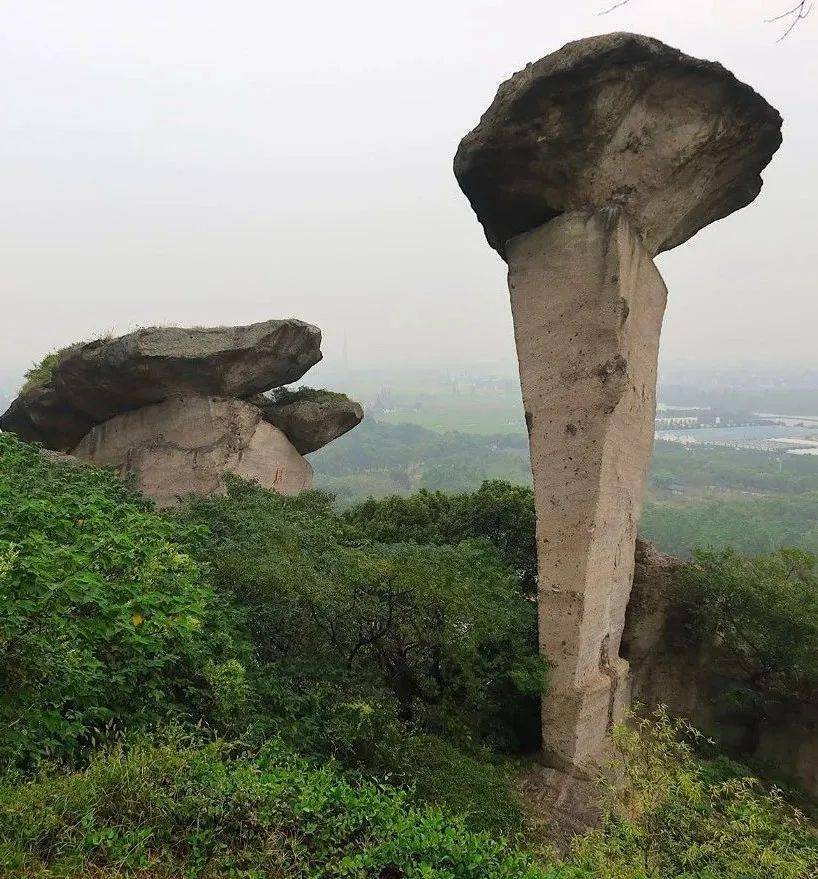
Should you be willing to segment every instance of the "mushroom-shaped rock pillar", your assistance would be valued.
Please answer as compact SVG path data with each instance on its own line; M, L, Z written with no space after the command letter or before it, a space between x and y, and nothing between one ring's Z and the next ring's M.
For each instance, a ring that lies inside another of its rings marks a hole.
M608 729L621 717L628 700L628 666L618 652L633 575L635 541L653 441L658 347L667 290L652 257L685 241L706 225L751 203L762 187L760 173L781 143L779 112L719 64L695 59L648 37L619 33L577 41L527 67L502 84L493 103L456 151L454 170L492 245L506 261L534 481L537 522L540 646L553 665L549 692L543 701L544 754L558 766L580 766L604 755Z

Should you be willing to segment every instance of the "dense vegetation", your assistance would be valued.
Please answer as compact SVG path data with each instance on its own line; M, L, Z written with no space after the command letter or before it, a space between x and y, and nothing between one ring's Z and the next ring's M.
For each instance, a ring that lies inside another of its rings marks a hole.
M245 483L232 482L226 497L195 501L165 515L104 471L53 463L7 434L0 439L0 874L18 879L169 879L179 877L312 877L590 879L807 877L818 874L818 847L803 817L759 783L695 757L682 729L660 716L616 735L629 786L610 788L604 822L561 859L529 839L509 776L509 759L536 745L537 694L547 676L534 646L534 608L530 600L532 529L530 494L524 489L490 483L473 496L435 495L365 505L339 517L321 493L286 499ZM783 610L777 629L784 638L788 624Z
M387 424L368 416L354 431L342 437L310 456L316 471L317 486L335 494L341 506L372 496L378 497L409 492L423 488L433 491L461 492L476 489L486 479L501 479L524 485L530 482L527 439L524 433L489 436L454 432L442 433L412 424Z
M478 876L488 879L536 879L543 876L530 857L515 850L505 840L469 830L461 819L437 809L412 803L404 791L342 776L332 763L318 768L272 739L254 753L219 741L208 745L140 743L96 756L87 770L69 775L48 773L29 783L0 787L0 866L8 877L146 877L164 879L181 876L234 877L416 877L420 879Z
M728 550L698 550L692 564L681 569L675 595L688 631L698 641L716 644L730 655L751 687L766 694L781 698L797 697L807 698L814 694L818 685L818 580L815 557L797 549L784 549L766 556L747 558Z
M717 531L712 535L715 547L697 549L690 565L686 565L668 598L673 602L678 622L691 646L716 642L734 660L748 687L780 698L812 695L818 682L818 578L813 554L786 546L786 531L784 527L776 536L766 535L767 555L745 555L724 545L726 537ZM533 495L531 489L500 482L487 482L476 492L452 495L422 491L410 496L372 499L347 509L343 518L385 541L413 540L434 545L477 536L491 541L517 575L524 593L533 596L536 591L536 552Z
M219 623L220 603L196 562L183 549L194 536L185 525L152 514L149 504L100 470L52 465L33 448L0 435L0 675L0 764L29 767L43 757L73 758L95 740L122 729L148 727L207 701L207 685L200 672L207 660L216 661L233 649Z
M536 563L535 518L532 490L500 481L487 481L476 491L457 494L421 490L408 497L392 496L379 501L372 498L345 511L344 519L364 529L375 539L389 543L410 540L423 544L455 544L475 537L488 540L518 577L523 591L532 597L536 591Z
M763 497L729 500L718 500L679 504L664 504L650 503L646 505L640 527L644 537L655 542L666 552L685 557L690 556L696 547L732 548L741 553L751 555L765 554L787 546L795 546L818 555L818 493L804 495Z

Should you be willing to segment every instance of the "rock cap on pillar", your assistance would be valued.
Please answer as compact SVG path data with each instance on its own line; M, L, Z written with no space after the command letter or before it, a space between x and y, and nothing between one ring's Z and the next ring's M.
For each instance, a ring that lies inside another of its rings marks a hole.
M694 58L655 39L630 33L614 33L575 41L523 69L504 82L476 128L462 139L454 161L454 173L484 228L489 244L505 257L505 242L568 211L614 204L623 207L651 255L676 247L707 225L751 203L762 187L761 173L781 143L781 114L720 64Z

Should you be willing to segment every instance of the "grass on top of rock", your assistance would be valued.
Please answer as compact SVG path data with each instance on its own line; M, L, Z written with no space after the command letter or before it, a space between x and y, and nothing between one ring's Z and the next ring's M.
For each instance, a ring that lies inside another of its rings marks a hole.
M46 355L38 362L34 364L24 374L24 382L20 389L20 394L40 387L48 383L53 377L54 371L58 363L67 355L78 349L84 343L74 343L55 350Z
M275 404L282 405L305 401L310 402L334 402L349 401L350 399L346 394L325 389L319 389L306 386L301 386L296 389L281 387L273 389L265 395Z

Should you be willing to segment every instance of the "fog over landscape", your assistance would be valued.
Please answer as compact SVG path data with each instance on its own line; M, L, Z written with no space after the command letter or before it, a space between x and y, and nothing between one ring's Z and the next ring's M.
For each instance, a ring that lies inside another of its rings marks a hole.
M818 0L432 0L271 3L258 0L8 0L0 4L0 302L0 878L5 879L341 879L818 879L818 360L815 356L818 114Z
M781 25L763 23L779 10L775 0L634 1L601 17L602 0L566 4L552 0L488 0L387 4L365 1L278 6L264 3L7 2L0 11L2 94L0 159L5 207L2 216L2 295L6 316L0 328L0 385L13 390L27 366L57 345L156 323L233 324L295 315L323 329L326 368L484 366L513 376L515 364L504 264L490 248L450 169L459 138L474 125L503 78L572 39L616 29L649 33L691 54L719 60L766 96L784 116L784 144L765 174L765 189L754 204L657 260L671 292L661 351L662 364L734 365L746 362L807 366L814 362L816 306L813 254L817 230L814 161L818 131L816 21L807 19L780 44Z

